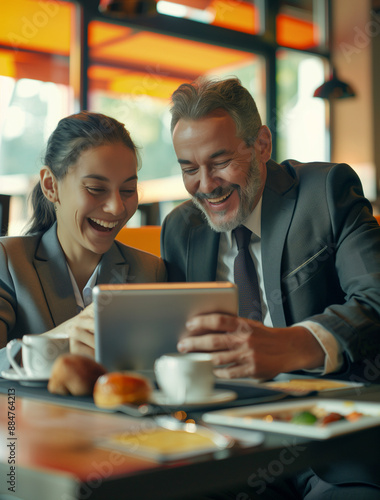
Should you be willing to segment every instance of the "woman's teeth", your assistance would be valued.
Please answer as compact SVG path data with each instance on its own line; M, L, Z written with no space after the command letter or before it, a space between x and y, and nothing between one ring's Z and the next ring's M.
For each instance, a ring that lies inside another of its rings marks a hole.
M110 222L99 220L101 219L90 218L90 220L101 226L106 228L111 229L117 226L118 224L118 222Z
M223 196L218 198L209 198L208 201L213 204L215 204L220 203L224 201L231 195L232 191L230 191L230 192Z

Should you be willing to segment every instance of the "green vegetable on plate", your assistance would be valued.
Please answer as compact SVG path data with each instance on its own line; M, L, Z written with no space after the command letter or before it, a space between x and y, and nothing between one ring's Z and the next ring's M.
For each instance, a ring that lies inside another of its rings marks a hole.
M296 424L309 425L314 425L317 420L317 417L312 413L308 411L303 411L301 412L296 414L292 417L291 422L292 423Z

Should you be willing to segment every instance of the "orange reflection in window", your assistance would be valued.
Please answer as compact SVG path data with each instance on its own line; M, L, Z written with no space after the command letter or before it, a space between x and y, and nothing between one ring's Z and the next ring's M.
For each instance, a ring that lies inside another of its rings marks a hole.
M184 83L184 79L179 79L167 77L163 78L157 78L156 76L143 73L131 73L116 79L110 83L109 89L114 92L140 96L149 95L147 96L163 99L169 99L173 92L178 88L180 84Z
M247 2L235 0L212 0L209 9L213 9L215 12L215 19L211 24L234 30L252 34L256 34L260 32L259 16L257 7Z
M69 84L69 69L68 58L56 58L53 54L39 53L30 53L22 51L8 50L0 50L0 75L19 79L24 78L33 79L41 81L47 81L67 85Z
M253 57L251 53L211 45L144 31L139 32L128 30L123 33L119 33L112 39L108 23L92 22L89 27L89 34L91 42L90 56L92 65L114 66L154 75L158 78L172 77L184 80L192 80L200 75L216 69L220 70L252 61ZM103 28L106 32L102 33Z
M256 34L260 31L258 10L257 6L252 4L252 1L244 0L165 0L170 3L183 5L192 9L202 10L208 12L213 20L210 24L233 30L244 32L252 34ZM187 17L193 19L189 10Z
M16 77L16 69L13 54L8 51L1 51L0 49L0 75L9 77L14 78Z
M107 44L114 43L123 39L129 35L133 30L129 28L115 24L110 24L102 22L94 21L89 24L88 40L88 44L90 48L95 47L100 47Z
M87 72L89 80L89 85L92 90L108 90L110 82L119 78L125 75L125 70L119 68L115 68L99 65L90 65Z
M174 91L185 80L181 79L171 78L166 76L165 78L155 75L147 73L129 71L125 69L114 68L98 65L90 65L88 73L91 91L98 90L105 90L117 93L136 95L150 95L148 96L164 99L168 99Z
M22 48L41 51L41 52L65 55L69 55L70 47L70 36L71 16L72 12L75 7L71 4L65 2L55 1L46 2L33 0L19 0L13 1L3 2L1 7L0 24L0 44L8 46L14 49Z
M306 49L317 45L319 38L318 27L311 22L303 20L284 14L279 14L276 21L277 37L277 44L285 46L300 49Z

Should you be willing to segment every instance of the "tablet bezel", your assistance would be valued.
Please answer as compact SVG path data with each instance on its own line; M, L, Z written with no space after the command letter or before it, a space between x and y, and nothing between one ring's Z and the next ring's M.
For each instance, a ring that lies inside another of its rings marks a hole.
M185 330L185 322L196 314L203 314L215 312L238 315L238 294L236 285L229 282L194 282L192 283L159 283L98 285L93 288L93 295L95 322L95 359L109 371L126 370L152 370L155 360L163 354L176 351L177 342Z

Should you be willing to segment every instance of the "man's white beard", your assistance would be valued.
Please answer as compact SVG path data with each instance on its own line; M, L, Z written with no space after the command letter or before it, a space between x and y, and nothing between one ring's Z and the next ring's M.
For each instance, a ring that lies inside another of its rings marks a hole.
M256 158L254 158L247 175L247 182L244 188L237 187L235 188L238 192L240 200L239 208L235 216L229 220L225 220L225 212L221 212L217 217L220 218L220 222L211 219L203 203L195 197L191 198L194 204L203 214L211 229L217 232L226 232L234 229L243 223L246 218L250 215L256 197L261 188L261 178L259 164Z

